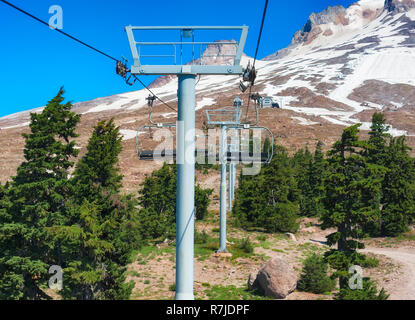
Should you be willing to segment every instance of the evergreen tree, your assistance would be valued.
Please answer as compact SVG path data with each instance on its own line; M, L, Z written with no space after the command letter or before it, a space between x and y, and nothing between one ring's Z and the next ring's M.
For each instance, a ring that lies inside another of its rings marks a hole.
M321 149L322 147L321 142L318 142L315 152L313 156L306 149L304 161L299 162L296 167L296 171L301 172L297 176L298 185L301 192L300 201L300 215L309 217L322 215L324 209L321 201L324 195L324 187L325 165L324 155Z
M372 122L371 129L369 133L369 137L367 148L367 157L369 162L379 165L386 166L387 140L391 136L388 132L389 128L386 124L386 119L382 113L375 112L372 117Z
M144 239L153 239L169 237L174 237L176 229L176 203L177 181L177 169L175 165L170 165L164 164L162 168L153 172L151 176L146 178L142 185L139 198L139 202L141 209L139 213L141 228L141 233ZM195 218L201 220L207 215L207 211L210 201L209 197L213 191L212 189L203 189L196 185L195 190L195 208L196 206Z
M381 234L385 236L396 236L408 230L408 225L413 222L415 215L415 166L414 159L410 157L408 153L410 149L405 142L405 137L391 138L385 159L389 170L388 171L383 182L383 200Z
M313 158L307 146L305 150L301 149L295 153L291 160L294 171L294 175L297 181L298 189L302 192L300 192L298 201L300 210L300 215L308 216L309 203L312 201L309 197L312 188L310 184L309 173L310 167L312 166Z
M387 144L386 139L391 136L388 134L389 128L386 124L386 119L382 113L375 112L372 117L372 122L371 129L369 133L369 138L366 149L365 156L368 162L374 164L382 166L387 167L386 157L387 151ZM372 221L364 226L364 231L369 234L373 236L377 236L381 235L383 210L382 211L383 201L383 197L382 197L379 205L380 205L379 217L376 221ZM382 193L384 191L382 187Z
M99 122L95 127L87 147L87 153L77 164L72 181L74 191L72 201L68 204L69 210L67 226L57 227L50 230L56 240L65 245L64 284L62 295L65 299L80 299L84 300L101 299L128 299L134 285L126 282L126 270L132 251L140 246L139 226L136 205L131 196L121 196L120 192L122 177L119 173L118 156L122 149L122 138L113 120Z
M322 150L322 143L318 141L312 163L309 170L309 183L311 187L311 192L310 197L312 200L306 212L309 216L321 216L324 212L324 207L322 201L324 197L325 191L324 181L326 174L326 164Z
M356 241L364 236L363 227L379 218L381 191L381 184L385 171L384 167L366 162L364 155L367 149L367 143L358 139L359 123L344 130L341 139L336 142L328 154L328 171L325 182L326 194L324 199L325 211L322 217L322 228L336 227L337 231L327 236L327 244L332 245L337 243L338 251L331 251L328 258L333 268L338 270L337 274L340 278L340 285L342 289L346 284L348 267L353 264L358 264L363 260L362 255L357 253L356 249L364 247L363 243Z
M319 294L330 292L335 288L335 284L334 280L329 277L327 273L328 267L327 262L325 262L323 257L317 254L313 254L305 260L303 268L302 273L298 282L297 287L300 291L310 292L314 293Z
M387 300L389 296L383 288L378 292L375 283L368 278L363 278L363 288L360 290L354 290L347 287L341 288L335 296L334 300L360 300L358 301L367 300Z
M140 211L141 232L145 240L146 239L154 239L167 236L174 237L175 231L176 194L176 170L171 166L164 164L162 168L152 173L151 176L146 178L142 185L139 198L139 203L142 208Z
M82 202L84 198L91 202L98 201L111 201L111 194L118 194L122 185L121 183L123 176L119 173L120 169L118 166L118 157L122 149L122 137L119 132L119 128L114 125L113 118L107 122L102 120L95 126L87 147L87 152L83 158L78 163L74 174L73 183L75 187L75 197ZM105 207L105 202L101 204Z
M65 224L65 203L72 192L68 180L68 171L73 165L72 159L78 155L73 139L77 136L75 132L76 126L80 120L80 116L70 111L72 107L71 103L62 104L64 91L62 88L54 99L50 101L41 113L32 113L30 127L31 133L22 135L25 139L25 161L20 165L7 193L9 201L8 205L2 205L0 220L0 288L0 299L35 299L50 298L39 288L49 279L48 270L50 265L63 265L61 243L51 241L48 237L48 227Z
M414 161L409 155L410 148L405 144L405 137L393 138L388 134L389 129L386 125L386 120L382 113L374 113L372 117L372 123L366 156L368 162L379 165L385 166L387 170L385 177L382 183L382 191L381 210L379 220L373 223L366 225L365 230L369 232L371 236L396 236L408 230L408 225L414 216L415 210L415 172ZM387 145L387 139L389 139L389 145Z
M241 175L238 189L235 196L235 201L232 213L234 217L235 225L247 228L262 228L268 232L296 232L299 226L297 222L299 209L298 204L298 197L299 193L294 175L294 170L291 165L291 161L285 149L281 147L276 147L274 156L269 166L262 168L261 173L256 176L245 176Z
M357 249L360 246L358 242L350 239L359 239L364 235L362 231L362 224L376 220L379 215L379 205L381 193L381 184L385 169L380 166L368 163L362 155L366 147L366 143L358 139L359 125L355 125L345 129L340 140L336 142L328 154L328 172L325 183L326 187L326 194L324 199L324 203L326 211L322 218L324 228L337 227L338 231L328 236L328 242L330 246L337 242L339 250L344 251Z

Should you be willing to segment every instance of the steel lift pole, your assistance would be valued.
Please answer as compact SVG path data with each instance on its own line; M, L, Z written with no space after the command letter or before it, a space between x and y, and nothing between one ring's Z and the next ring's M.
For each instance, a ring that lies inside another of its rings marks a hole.
M228 211L231 211L232 209L232 185L233 169L232 164L229 164L228 167L229 168L228 181L229 186L228 187Z
M235 190L237 175L236 168L236 164L234 163L232 164L233 170L232 175L232 201L235 200ZM236 146L234 151L236 151L239 155L240 147L239 149L240 143L240 141L239 132L235 132L237 138L236 139Z
M235 198L235 194L236 174L236 163L231 162L230 167L230 178L231 184L230 193L229 198L230 196L230 202L229 209L231 212L232 208L232 204ZM234 152L239 153L239 132L235 130L234 134L236 139L231 140L233 141L231 148L231 152Z
M233 193L234 187L234 183L233 179L234 175L233 173L235 168L235 164L231 163L233 162L231 161L228 166L229 170L228 181L229 184L228 189L228 210L231 211L232 209ZM232 143L229 145L228 152L232 153L234 150L234 146Z
M230 212L232 209L232 205L235 198L234 197L235 193L236 173L236 162L235 164L232 160L229 164L229 175L228 179L229 183L228 192L228 208ZM231 154L235 153L239 153L239 135L238 131L234 130L233 129L234 132L230 131L233 136L231 136L231 142L229 146L229 151Z
M176 212L178 213L176 217L176 290L176 300L194 300L193 288L194 268L193 262L194 258L194 230L195 212L194 197L195 191L194 187L195 181L195 167L194 163L195 145L195 79L196 75L190 74L186 75L179 75L178 86L178 115L177 138L177 191Z
M229 130L229 126L235 126L240 125L241 109L228 108L224 109L207 110L206 112L208 120L208 125L220 126L221 129L219 155L219 159L221 166L220 200L220 245L217 252L227 252L227 241L226 237L227 231L227 211L232 209L232 191L234 187L233 174L235 163L231 163L237 160L233 158L234 154L233 150L236 149L234 145L235 141L234 136L231 141L228 145L228 139L227 135ZM229 166L229 176L227 176L227 169ZM228 160L228 153L232 156ZM235 130L234 134L239 132ZM227 179L229 180L227 187Z
M227 203L226 199L227 195L227 188L226 184L227 176L227 155L226 157L227 151L227 129L226 125L222 125L221 128L220 154L221 170L220 198L220 246L218 252L227 252L226 245L226 230L227 208Z

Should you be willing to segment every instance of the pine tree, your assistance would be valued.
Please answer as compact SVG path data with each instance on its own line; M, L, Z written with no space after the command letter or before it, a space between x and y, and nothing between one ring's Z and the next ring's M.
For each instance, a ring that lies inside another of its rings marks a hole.
M25 139L25 161L19 166L8 191L9 206L3 207L0 224L0 279L0 299L36 299L49 298L40 288L49 277L48 273L49 265L62 265L62 249L59 243L49 240L48 227L65 224L65 203L72 192L68 180L68 171L74 164L72 160L78 154L73 139L77 136L75 132L76 126L80 120L80 116L70 111L72 107L71 103L62 104L64 91L62 88L54 99L50 101L41 113L32 113L30 127L31 133L22 135Z
M326 195L324 199L324 203L326 211L322 218L324 228L337 227L338 231L332 234L328 238L328 242L330 246L337 242L339 250L344 251L353 250L359 247L359 243L348 238L357 239L363 237L362 224L366 222L375 221L379 215L379 205L381 193L381 184L384 173L384 168L373 164L367 163L362 155L366 147L366 143L358 139L359 125L355 125L344 130L340 141L336 142L328 154L328 172L325 183L326 187Z
M62 294L63 298L88 300L97 299L128 299L131 293L133 285L125 282L126 278L126 268L133 250L138 248L141 242L139 232L139 225L136 205L131 196L120 196L122 176L119 172L118 157L122 149L122 138L112 119L108 121L101 121L95 126L87 147L87 153L77 164L72 181L74 191L72 200L68 207L70 220L67 226L55 228L51 231L56 239L62 242L65 247L64 288Z
M334 300L357 300L361 301L366 300L387 300L389 296L383 288L378 292L375 283L368 278L363 278L362 280L363 288L360 290L353 290L348 287L341 288L337 294L335 295Z
M143 183L139 198L139 202L142 209L139 211L143 237L146 239L154 239L162 237L174 237L175 231L176 194L176 180L175 169L171 166L164 164L162 168L152 173L150 177L147 177Z
M246 228L261 228L268 232L296 232L299 226L297 222L299 209L298 202L298 197L299 193L294 175L294 169L291 165L291 161L285 149L281 147L275 147L275 154L269 166L262 168L261 173L256 176L245 176L241 175L240 180L239 187L236 193L234 206L232 212L234 219L235 225Z
M388 132L389 128L386 124L386 119L382 113L375 112L372 117L372 122L371 129L369 133L369 137L367 148L367 157L369 162L379 165L385 166L386 164L387 143L387 139L391 137Z
M307 146L305 150L301 149L296 152L292 158L292 165L294 169L294 175L296 179L298 187L301 191L299 195L299 200L300 214L306 216L309 214L308 211L310 202L313 200L309 198L312 187L310 184L309 176L309 172L311 165L312 167L313 158Z
M359 260L364 260L362 256L356 252L356 249L364 247L363 243L356 241L364 236L363 227L367 224L375 221L379 218L381 191L381 184L385 171L384 167L368 163L363 155L367 149L367 143L358 139L359 123L344 130L341 139L336 142L328 154L328 171L325 183L326 193L324 200L325 211L322 217L322 228L336 227L337 231L327 236L327 243L332 246L337 243L338 251L329 252L331 265L338 270L341 289L346 284L348 268L351 264L359 264Z
M415 166L414 159L410 157L408 153L410 149L406 144L404 136L397 138L391 138L385 159L389 170L388 171L383 182L383 200L381 234L385 236L396 236L408 230L408 225L414 221L415 215Z
M322 201L325 192L324 181L326 174L326 164L322 150L322 143L318 141L316 148L313 159L313 161L310 166L309 173L309 185L311 186L311 190L310 197L312 200L306 213L310 216L321 216L324 212L324 207Z
M141 231L143 238L148 240L160 238L174 237L176 229L176 203L177 181L177 171L176 166L164 164L162 168L153 172L142 184L142 188L140 192L139 203L142 208L139 213L141 226ZM195 215L196 219L202 220L207 215L207 211L210 201L209 197L213 191L212 189L203 189L196 184L195 191L195 203L196 211Z
M323 257L317 254L313 254L307 258L304 262L302 273L299 280L297 284L297 288L301 291L310 292L318 294L329 292L333 290L335 286L335 282L327 275L328 267L326 260L325 262Z
M409 155L410 148L405 144L405 137L393 138L388 134L389 128L386 124L386 120L382 113L374 113L372 117L372 123L366 156L368 162L386 167L387 171L384 179L382 183L382 190L381 211L379 219L377 222L369 224L364 228L373 236L396 236L408 230L408 225L414 216L415 210L415 172L414 161ZM386 144L389 138L389 145Z
M123 176L119 174L118 157L122 149L122 138L119 132L119 128L115 127L113 119L109 121L101 121L95 126L87 147L87 152L77 165L74 175L73 183L75 186L75 197L80 200L86 199L91 202L98 201L102 201L103 199L110 200L110 195L119 193ZM105 207L105 202L101 204Z
M386 167L387 165L386 158L387 148L387 144L386 139L391 136L388 134L389 128L386 124L386 119L382 113L375 112L372 117L372 122L371 129L369 133L369 138L365 152L365 155L367 162L378 165ZM364 226L364 231L372 236L377 236L381 235L382 223L383 218L382 217L384 213L382 209L383 205L383 198L382 196L380 203L379 219L375 221L372 221ZM382 187L382 193L384 191Z
M325 164L324 155L322 151L322 146L321 142L318 142L314 155L308 152L308 147L304 155L304 160L296 164L296 171L301 173L296 175L298 183L298 186L301 192L300 199L300 215L310 217L322 215L324 209L321 200L324 194L324 188ZM293 160L298 162L298 158L294 156Z

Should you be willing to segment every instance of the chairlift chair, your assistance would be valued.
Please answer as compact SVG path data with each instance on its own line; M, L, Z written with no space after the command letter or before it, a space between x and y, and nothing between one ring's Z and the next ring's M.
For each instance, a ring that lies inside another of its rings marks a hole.
M249 147L248 151L243 151L239 148L239 152L235 154L235 152L229 152L228 157L228 161L243 162L248 160L255 163L269 164L273 158L274 150L274 136L271 130L265 127L256 125L252 126L248 124L244 124L237 126L232 126L228 127L228 130L249 130L249 136L248 141L244 141L239 143L239 147L243 144ZM258 153L251 149L255 138L252 134L256 130L261 131L260 152ZM243 137L240 133L241 141ZM268 145L265 144L268 139Z
M153 140L153 131L156 129L169 128L171 129L176 128L176 124L163 124L159 123L157 124L145 125L141 127L137 130L136 137L136 152L138 156L139 160L146 161L162 160L171 161L175 161L177 153L174 144L177 139L173 138L173 148L169 149L162 150L158 153L154 152L156 147L159 142ZM195 153L196 160L201 156L205 160L212 156L212 152L206 149L202 148L196 148ZM216 156L216 160L219 160L217 154ZM160 156L160 159L156 158Z
M252 145L254 139L251 134L255 130L259 130L266 133L267 138L263 141L261 140L261 153L256 153L252 150L246 151L241 151L241 141L238 142L238 151L226 151L225 156L226 162L230 163L234 162L243 162L248 159L254 163L270 163L272 159L274 150L274 136L268 128L262 126L246 124L241 123L242 110L238 107L232 107L234 108L212 109L206 110L207 120L208 118L207 124L215 126L226 126L227 130L250 130L249 141L245 142L248 146ZM264 150L266 139L269 141L269 146ZM237 136L241 136L239 132ZM263 135L261 132L261 138Z
M156 144L151 146L153 148L144 149L144 141L151 142L153 137L152 131L155 129L170 128L174 128L177 126L174 124L166 124L158 123L156 124L144 125L137 130L136 137L136 152L140 160L152 161L155 160L154 158ZM174 159L176 151L174 150L165 150L161 152L161 156L170 159ZM146 135L143 137L141 136Z

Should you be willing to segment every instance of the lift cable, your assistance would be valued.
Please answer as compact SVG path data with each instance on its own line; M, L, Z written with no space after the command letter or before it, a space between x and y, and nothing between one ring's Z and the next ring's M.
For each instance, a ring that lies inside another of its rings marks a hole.
M90 45L71 35L65 32L50 25L50 24L39 18L20 8L5 0L0 0L0 2L2 2L7 5L17 10L35 20L47 26L69 38L79 43L84 46L85 46L110 59L117 62L118 63L121 61L104 52ZM140 83L144 88L156 97L156 99L171 109L177 112L177 110L169 105L161 99L154 94L143 82L134 75L134 79Z
M269 0L266 0L262 19L261 23L260 32L258 38L258 40L255 54L254 59L253 66L252 68L254 73L256 72L255 70L255 66L261 41L263 30L265 20L268 7ZM252 92L252 87L254 86L255 78L254 78L250 86L248 94L248 102L246 110L245 119L245 123L247 120L247 118L250 105L251 96ZM257 109L257 104L256 107Z
M260 31L257 44L256 51L254 58L254 62L253 65L255 68L255 64L256 62L259 49L259 48L261 41L263 29L266 16L268 5L269 0L266 0L265 6L263 14L263 16L261 24Z
M154 94L152 90L147 87L137 76L133 75L134 79L136 80L148 91L158 100L163 104L172 110L176 112L178 111L173 107L172 107L156 95Z

